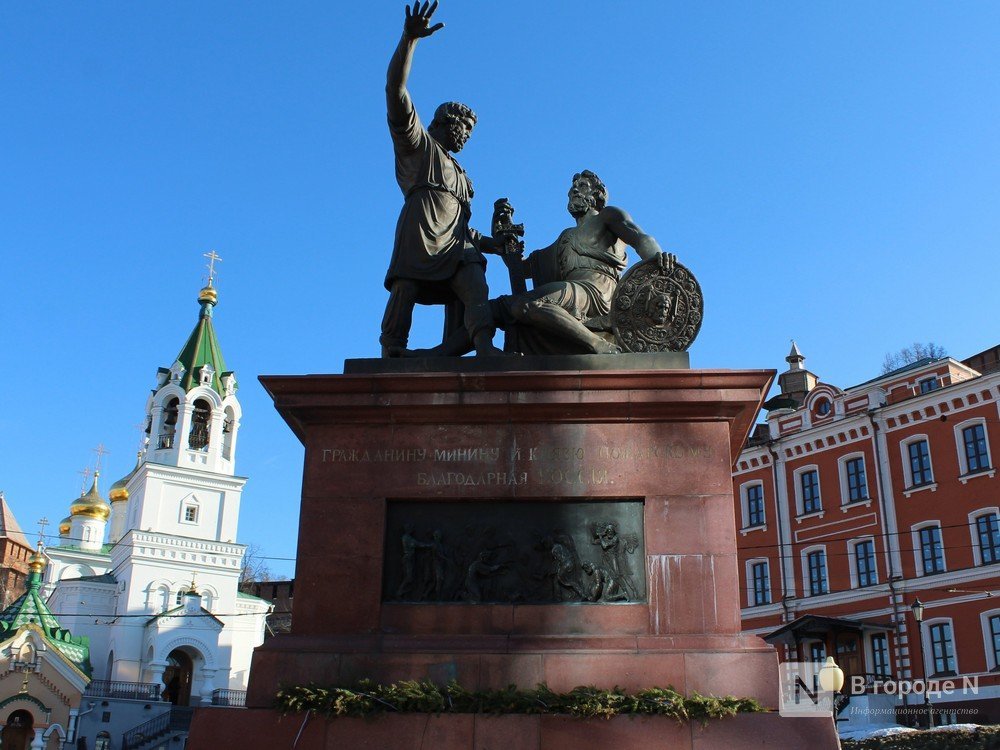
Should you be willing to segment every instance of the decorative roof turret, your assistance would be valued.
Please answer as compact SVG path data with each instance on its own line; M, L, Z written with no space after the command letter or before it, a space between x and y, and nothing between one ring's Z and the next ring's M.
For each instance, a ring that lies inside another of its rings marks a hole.
M212 322L213 309L218 303L218 294L213 285L214 277L214 262L221 259L213 252L205 255L210 258L208 284L199 291L198 299L200 310L198 322L176 359L175 367L179 364L183 369L179 384L186 391L205 383L222 396L226 394L223 377L228 374L220 346Z
M791 343L791 349L789 355L785 358L790 366L789 370L799 370L803 369L802 364L805 359L798 348L794 338Z
M71 517L80 516L94 518L103 521L107 521L111 513L111 506L98 492L98 479L101 472L95 472L93 482L89 491L73 502L70 507Z
M806 369L803 365L805 358L793 339L790 352L785 359L789 366L788 370L779 375L778 382L780 394L765 402L764 407L770 411L788 408L795 409L803 404L807 395L819 382L815 374Z
M5 537L15 543L24 547L31 548L31 543L24 534L15 518L2 490L0 490L0 537Z
M27 591L0 614L0 641L4 641L23 626L31 626L41 631L47 641L58 650L80 671L89 676L91 672L89 638L85 637L73 637L68 629L63 628L49 609L41 595L42 572L46 566L47 559L40 541L35 552L29 559L29 574L27 582Z

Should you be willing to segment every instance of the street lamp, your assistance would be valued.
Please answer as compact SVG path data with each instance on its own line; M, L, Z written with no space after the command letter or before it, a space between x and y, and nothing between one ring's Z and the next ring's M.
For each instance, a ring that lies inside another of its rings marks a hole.
M916 624L918 649L924 678L924 704L927 710L928 722L928 729L933 728L933 718L932 707L929 700L929 684L926 666L923 654L923 637L922 624L924 612L924 605L917 597L911 605L911 611Z
M818 675L820 684L823 689L832 692L838 692L843 688L845 677L843 670L836 664L833 656L827 657L824 665L820 670Z

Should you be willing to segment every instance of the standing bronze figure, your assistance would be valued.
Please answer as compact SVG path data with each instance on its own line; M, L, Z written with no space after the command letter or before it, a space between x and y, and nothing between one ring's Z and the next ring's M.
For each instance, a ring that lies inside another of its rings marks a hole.
M391 294L382 323L381 343L383 357L405 356L414 304L444 304L463 307L462 324L478 356L503 354L491 344L496 328L490 313L483 252L499 252L499 242L470 228L472 183L452 154L462 150L476 123L476 114L466 105L450 101L439 106L430 125L426 129L417 114L406 86L417 41L442 29L444 23L429 24L438 2L407 5L403 34L389 64L386 88L388 120L394 148L396 178L405 200L396 228L393 252L384 284Z

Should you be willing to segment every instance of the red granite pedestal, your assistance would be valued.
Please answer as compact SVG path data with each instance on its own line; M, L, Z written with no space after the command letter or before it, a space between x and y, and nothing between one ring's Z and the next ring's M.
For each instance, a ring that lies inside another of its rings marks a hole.
M755 637L741 635L731 467L773 378L771 371L609 370L581 371L337 375L261 377L278 410L306 447L292 634L271 639L255 651L247 700L250 711L200 713L191 735L191 747L212 747L228 722L244 731L297 734L301 720L268 711L279 685L348 684L363 677L386 683L403 679L456 680L467 688L532 687L542 681L558 692L580 685L637 689L671 685L681 692L752 697L773 709L777 702L777 660L774 650ZM609 604L410 604L386 602L382 587L386 540L387 506L394 501L437 502L445 500L467 503L641 500L647 595L643 602ZM650 747L756 747L747 732L767 738L766 748L800 747L806 730L815 748L838 746L831 720L779 719L775 714L726 720L704 730L658 719L597 722L554 717L513 717L492 721L470 716L396 716L369 722L337 720L302 733L297 748L409 747L409 735L434 730L436 748L541 747L628 747L651 732L662 738Z

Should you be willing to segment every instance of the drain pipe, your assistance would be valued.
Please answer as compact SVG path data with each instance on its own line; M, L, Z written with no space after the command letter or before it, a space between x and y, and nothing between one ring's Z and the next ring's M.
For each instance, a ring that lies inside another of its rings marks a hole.
M96 701L90 701L90 708L82 712L78 712L74 714L71 712L69 719L66 738L64 742L64 747L70 747L76 743L76 736L79 726L79 722L80 718L94 711L97 705Z
M784 530L781 511L782 505L779 488L778 465L779 458L777 453L773 448L774 440L767 442L767 448L772 460L772 479L774 494L775 519L778 542L778 552L779 570L781 577L781 599L784 622L789 622L789 607L788 600L790 596L786 585L787 581L784 539ZM794 594L790 595L794 598Z
M887 560L890 601L893 612L893 620L896 625L896 634L895 643L902 665L902 647L899 641L899 626L901 622L905 629L905 620L900 614L899 604L897 600L896 585L902 579L902 575L897 575L894 565L894 555L890 546L891 540L888 527L887 500L884 488L886 484L883 478L883 464L879 438L881 433L879 424L875 421L875 414L878 408L868 409L867 415L872 429L872 440L876 461L876 478L880 509L882 517L882 530L883 542ZM902 696L904 706L908 706L908 695L904 692Z

